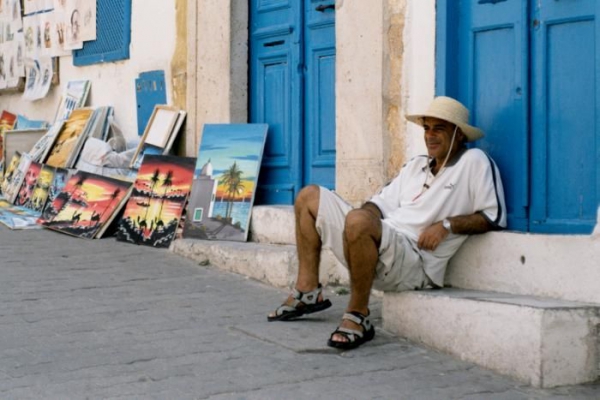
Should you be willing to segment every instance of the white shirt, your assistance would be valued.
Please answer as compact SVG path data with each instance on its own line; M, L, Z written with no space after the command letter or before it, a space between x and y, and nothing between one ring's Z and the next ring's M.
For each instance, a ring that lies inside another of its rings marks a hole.
M456 252L468 236L450 233L442 243L432 252L418 249L416 243L423 230L435 223L452 216L470 215L479 212L497 229L506 228L506 209L503 189L499 172L495 163L488 155L479 149L474 149L463 150L435 176L428 169L429 158L425 156L415 157L404 166L398 176L379 193L372 197L370 201L378 206L384 217L383 222L405 235L414 242L414 248L421 253L425 272L436 285L443 286L444 276L448 261ZM424 190L424 184L431 186Z

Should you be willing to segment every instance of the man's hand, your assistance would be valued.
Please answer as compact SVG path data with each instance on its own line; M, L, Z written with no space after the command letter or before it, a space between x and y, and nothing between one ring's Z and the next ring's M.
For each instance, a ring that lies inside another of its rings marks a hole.
M421 234L418 241L418 248L425 250L434 251L443 240L448 236L449 232L443 227L442 222L437 222L425 229Z

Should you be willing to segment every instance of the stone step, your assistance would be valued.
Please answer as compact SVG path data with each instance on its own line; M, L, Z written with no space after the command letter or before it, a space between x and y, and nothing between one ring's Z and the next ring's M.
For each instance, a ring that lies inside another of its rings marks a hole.
M298 268L296 246L283 244L271 244L248 242L209 241L183 238L172 242L171 251L182 256L194 260L203 265L209 264L220 269L244 275L277 287L288 288L294 284ZM320 281L325 285L348 285L348 274L346 269L336 260L331 252L324 250L321 256Z
M295 245L295 219L293 206L254 206L252 209L252 215L250 225L250 240L254 242L274 244L284 244Z
M597 282L600 282L600 272L594 254L600 253L600 240L591 236L571 235L560 235L546 236L542 246L538 235L509 232L492 232L484 235L474 235L468 239L451 261L447 272L446 283L453 287L476 290L480 290L549 297L573 301L600 303L600 290L597 290ZM295 244L294 221L293 206L254 206L250 229L251 240L260 243Z
M395 293L384 293L383 314L384 328L398 335L520 380L534 386L546 388L590 382L599 378L600 347L599 342L600 318L600 307L596 304L579 303L545 298L489 292L450 289Z
M600 291L597 286L600 281L600 270L596 255L600 252L600 237L577 235L546 235L542 242L539 235L510 232L491 232L483 235L474 235L467 240L451 260L446 275L446 283L454 287L469 289L548 297L581 302L600 303Z

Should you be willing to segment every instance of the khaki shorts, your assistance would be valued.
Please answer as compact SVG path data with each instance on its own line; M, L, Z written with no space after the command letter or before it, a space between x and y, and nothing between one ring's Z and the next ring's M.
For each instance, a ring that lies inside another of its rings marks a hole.
M382 237L379 249L379 257L373 287L378 290L389 291L401 291L422 289L430 285L430 281L423 269L423 261L413 242L407 237L382 221ZM347 267L343 249L343 233L346 214L354 208L344 201L341 197L325 188L320 187L320 200L318 213L316 221L316 228L321 238L323 248L330 249L341 263Z

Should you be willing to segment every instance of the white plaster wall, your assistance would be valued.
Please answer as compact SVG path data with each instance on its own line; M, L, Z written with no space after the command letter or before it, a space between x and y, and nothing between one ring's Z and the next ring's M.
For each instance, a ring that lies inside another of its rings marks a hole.
M408 1L404 36L405 44L403 95L406 115L425 111L434 96L435 88L435 0ZM422 129L416 125L405 121L407 129L406 152L407 160L417 155L426 153L426 148L423 139Z
M113 63L96 64L84 67L74 67L72 61L72 56L64 56L59 59L60 87L52 87L46 98L33 102L22 100L22 94L0 94L0 108L35 119L53 120L59 102L62 89L69 80L88 79L92 82L88 105L95 106L109 105L114 107L116 119L128 139L137 138L137 111L135 87L135 81L139 73L159 69L165 71L167 102L171 101L172 95L170 65L175 47L176 34L175 19L175 0L147 1L149 0L132 0L132 9L130 59Z
M383 2L351 1L341 1L336 2L336 190L349 201L358 204L370 197L374 191L384 183L382 125L383 117L382 81L383 55Z

